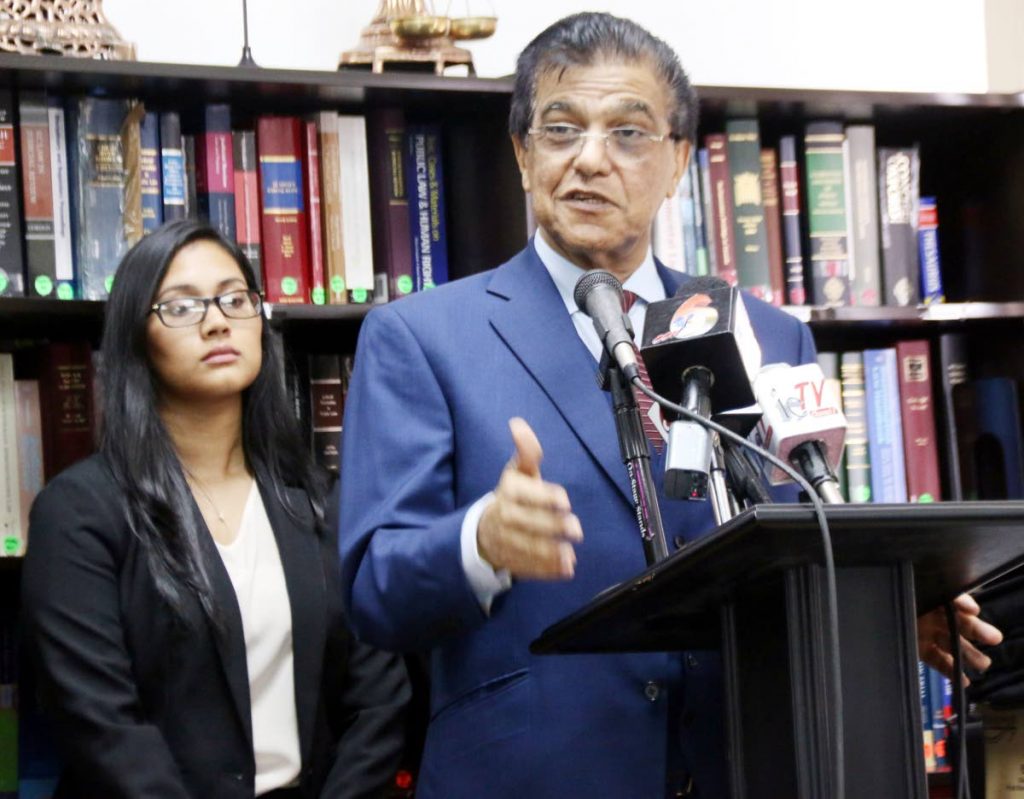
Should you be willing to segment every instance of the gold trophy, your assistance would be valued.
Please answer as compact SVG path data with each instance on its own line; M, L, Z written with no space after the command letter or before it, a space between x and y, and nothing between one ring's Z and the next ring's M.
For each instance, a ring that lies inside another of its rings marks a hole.
M496 26L496 16L471 16L467 2L462 3L467 13L457 17L436 13L431 0L382 0L373 19L363 31L357 46L340 54L338 67L370 67L373 72L381 73L388 64L398 69L420 68L431 69L437 75L442 75L446 67L465 64L471 74L475 72L470 51L455 45L453 40L481 39L493 34Z
M115 28L107 22L102 9L102 0L0 0L0 50L28 54L52 54L113 60L136 60L135 45L125 42Z

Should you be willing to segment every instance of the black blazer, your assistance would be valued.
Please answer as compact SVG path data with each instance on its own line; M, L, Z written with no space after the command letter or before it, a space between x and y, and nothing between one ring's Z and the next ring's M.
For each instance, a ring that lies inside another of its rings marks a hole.
M194 596L185 608L191 624L176 622L155 588L144 549L128 529L123 496L102 455L96 455L64 471L45 488L31 508L30 544L23 568L22 605L25 640L37 666L42 699L49 708L67 764L56 797L253 797L255 776L246 657L240 614L231 581L211 538L204 535L202 543L224 632L218 633ZM398 766L409 686L403 661L357 642L347 631L342 611L335 532L316 537L309 499L299 488L282 489L298 520L286 511L272 487L257 481L278 545L292 610L295 694L302 763L301 786L303 797L378 797Z

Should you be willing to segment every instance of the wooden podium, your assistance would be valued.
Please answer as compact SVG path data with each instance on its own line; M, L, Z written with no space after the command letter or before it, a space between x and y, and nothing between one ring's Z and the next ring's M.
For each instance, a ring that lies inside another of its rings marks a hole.
M835 705L827 667L830 650L821 537L811 505L768 505L752 508L640 574L599 594L591 603L547 629L530 647L538 654L721 649L725 674L729 767L733 799L827 799L835 794L830 756ZM1024 563L1024 501L919 505L826 505L836 567L846 795L850 799L882 798L927 799L922 750L922 723L918 687L915 617Z

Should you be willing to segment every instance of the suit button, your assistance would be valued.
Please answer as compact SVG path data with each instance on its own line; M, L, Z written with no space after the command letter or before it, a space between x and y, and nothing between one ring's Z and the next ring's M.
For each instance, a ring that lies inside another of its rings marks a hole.
M699 664L698 660L694 654L687 653L685 657L685 662L687 667L691 669L697 668Z
M676 535L673 539L673 544L677 550L682 549L685 545L685 541L682 536Z
M660 687L658 683L654 681L648 681L644 687L644 694L648 701L653 702L657 701L660 693Z
M231 774L232 779L241 783L244 779L244 774L237 772Z

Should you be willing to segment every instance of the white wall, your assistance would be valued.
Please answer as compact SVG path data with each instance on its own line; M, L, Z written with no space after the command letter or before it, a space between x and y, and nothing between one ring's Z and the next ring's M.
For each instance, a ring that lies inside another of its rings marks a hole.
M498 76L512 73L516 54L529 39L558 17L580 10L605 10L635 19L672 44L697 84L961 92L984 92L990 87L986 40L986 0L612 0L597 8L575 0L468 0L473 10L493 8L498 17L498 32L490 39L470 44L480 76ZM140 60L187 63L236 64L242 48L242 0L104 0L105 14L125 38L136 43ZM378 6L380 0L249 0L250 43L257 62L266 67L334 69L339 52L352 46ZM435 0L437 8L447 7L447 0Z

